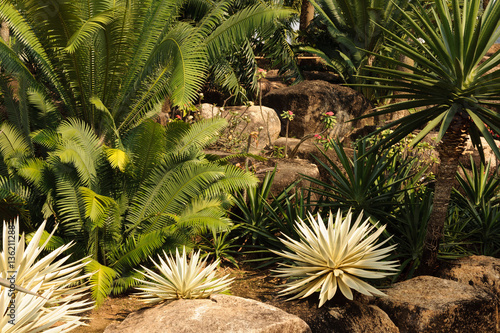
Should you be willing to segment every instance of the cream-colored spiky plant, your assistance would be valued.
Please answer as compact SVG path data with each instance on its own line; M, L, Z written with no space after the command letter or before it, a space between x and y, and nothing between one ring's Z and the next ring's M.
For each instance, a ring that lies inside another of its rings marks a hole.
M386 240L377 244L377 239L384 230L385 226L378 228L370 223L368 218L363 223L361 214L351 226L352 215L350 210L344 219L339 209L334 221L333 214L330 213L327 227L319 215L316 221L310 213L309 217L311 228L302 220L296 221L296 228L301 240L295 240L285 235L286 239L280 239L290 251L274 252L279 255L292 260L293 264L282 264L276 271L280 277L290 277L291 281L284 285L285 289L280 291L281 295L295 295L289 299L305 298L313 293L319 291L319 307L332 298L339 289L346 298L353 300L352 289L367 295L386 295L361 279L379 279L395 273L397 265L395 261L383 261L396 246L381 247L388 241Z
M143 284L136 288L142 291L139 295L144 302L152 304L168 299L184 299L207 298L212 294L224 292L228 289L233 280L226 275L217 279L215 270L219 263L219 259L207 266L208 255L203 261L200 261L200 251L193 253L189 260L184 246L181 256L177 248L175 258L164 253L164 258L158 256L160 264L151 259L158 270L161 274L158 274L149 269L142 266L145 272L145 276L152 281L135 279Z
M92 302L84 299L88 288L83 282L92 274L81 275L82 268L87 264L82 260L66 263L70 256L63 253L73 244L64 245L41 257L42 252L49 242L53 234L48 235L42 246L39 245L44 234L45 222L39 227L26 247L24 234L19 238L18 220L14 222L3 223L2 251L0 255L0 280L2 287L0 294L0 329L1 333L44 332L68 332L84 324L79 314L92 309Z

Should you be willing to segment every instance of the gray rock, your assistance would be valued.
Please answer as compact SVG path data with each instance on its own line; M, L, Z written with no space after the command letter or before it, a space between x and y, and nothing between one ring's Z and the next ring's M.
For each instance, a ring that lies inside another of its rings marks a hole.
M353 126L356 127L358 123L346 122L361 115L371 108L370 102L361 94L350 88L345 87L318 80L304 81L296 85L271 91L263 97L262 104L271 107L279 114L286 110L291 110L295 115L295 119L289 123L289 136L300 138L307 134L313 134L321 132L324 128L321 119L322 114L329 112L333 112L337 118L337 125L333 129L326 133L332 138L343 137L352 131ZM281 135L285 137L285 121L283 123Z
M230 333L295 333L312 332L307 324L299 318L272 306L252 300L233 296L221 295L214 295L210 299L188 300L179 300L130 314L122 323L109 325L104 332L109 333L136 333L140 332L155 333Z
M393 288L385 290L388 297L374 299L373 302L389 315L401 332L424 332L429 333L440 332L444 333L457 332L495 332L497 326L496 319L496 303L494 295L468 285L452 281L429 276L421 276L395 284Z

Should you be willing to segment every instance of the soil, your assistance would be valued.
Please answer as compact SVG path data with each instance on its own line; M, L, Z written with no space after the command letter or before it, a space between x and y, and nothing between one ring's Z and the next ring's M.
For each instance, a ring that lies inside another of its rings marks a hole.
M296 301L289 301L277 296L280 285L284 284L284 281L271 275L270 270L258 271L248 268L237 269L229 268L225 268L223 274L229 274L236 279L231 286L231 295L257 300L272 305L292 314L299 316L309 324L314 331L313 327L318 325L318 321L324 321L320 319L326 310L325 307L317 309L317 295L313 295L309 299ZM118 321L122 321L131 313L145 307L150 307L142 302L132 294L120 296L110 297L97 309L92 310L87 316L89 318L86 322L88 326L82 326L72 331L75 333L94 333L103 332L110 323Z

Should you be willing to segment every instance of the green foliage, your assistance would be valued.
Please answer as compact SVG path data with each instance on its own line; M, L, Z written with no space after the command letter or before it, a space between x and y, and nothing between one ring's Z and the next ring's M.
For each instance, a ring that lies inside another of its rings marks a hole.
M493 256L500 256L500 244L499 240L500 232L500 179L497 173L491 173L489 162L486 166L483 164L477 166L471 158L471 162L472 170L469 172L462 164L460 173L457 173L457 179L460 185L459 189L453 191L450 212L450 216L445 231L445 238L448 243L452 243L453 247L444 245L445 255L450 256L454 251L458 254L475 254Z
M418 165L418 157L402 159L400 155L392 154L388 151L374 152L369 153L371 146L365 139L357 142L351 158L341 143L332 142L333 147L341 166L338 165L323 152L324 161L315 157L321 167L328 173L329 181L308 177L304 177L316 186L310 190L323 197L322 207L332 210L342 209L344 211L351 209L356 216L362 212L374 220L379 220L387 223L394 218L393 210L399 199L403 198L405 190L417 185L427 169Z
M232 7L232 2L224 0L210 4L200 1L175 0L171 1L64 1L48 5L36 2L27 3L8 0L0 3L0 19L8 23L12 33L12 47L0 40L0 63L8 77L20 83L17 92L4 83L0 88L1 93L11 105L8 119L26 134L35 129L57 124L57 118L76 117L85 121L100 135L106 135L108 140L116 139L116 130L122 134L128 132L144 119L158 114L165 99L169 98L173 106L183 109L196 100L199 90L205 82L210 71L218 84L230 91L238 91L240 85L230 64L218 61L233 53L236 45L249 45L249 41L256 33L271 36L276 19L291 15L291 10L259 4L242 8ZM188 9L199 13L196 17L184 20ZM251 48L244 54L249 62L255 62Z
M396 23L401 16L401 12L397 5L405 7L408 1L374 0L315 0L311 1L318 14L313 21L307 32L305 37L310 46L304 46L299 49L311 53L322 58L327 66L339 74L345 82L354 83L363 83L363 79L359 79L355 76L364 72L363 70L373 59L369 52L377 53L383 49L384 35L383 27L391 31L398 27Z
M500 115L491 109L499 105L500 71L495 69L500 63L500 53L493 55L487 61L481 62L484 56L493 44L500 36L500 6L493 0L480 16L480 1L464 1L462 6L458 0L453 0L450 10L446 0L434 0L429 12L419 4L410 4L412 12L403 14L410 27L404 30L408 39L399 36L389 29L384 28L387 46L414 61L413 65L407 64L394 57L378 57L403 69L395 69L373 66L368 69L374 75L365 79L373 79L377 83L365 86L396 92L401 101L379 107L378 111L369 116L388 114L402 110L419 109L406 116L390 123L375 131L378 133L392 127L394 131L379 144L389 147L416 130L422 129L411 143L416 144L433 129L438 129L437 143L442 139L454 120L465 117L471 125L468 131L472 141L482 154L480 136L484 137L496 156L500 158L500 152L487 128L500 133ZM402 28L401 23L393 22Z
M38 195L37 200L43 202L44 214L60 223L58 236L65 242L76 239L75 255L81 258L87 256L91 259L87 270L97 273L90 279L93 283L92 292L99 305L110 292L119 293L134 285L138 276L134 269L148 257L163 248L167 250L192 241L197 235L227 230L230 224L226 211L232 200L232 194L244 188L255 185L257 181L253 175L231 165L224 165L206 158L202 150L216 139L217 134L227 123L221 119L204 120L192 125L181 123L171 123L165 127L153 122L145 122L133 129L119 141L121 155L126 154L120 169L110 158L109 150L91 129L80 120L71 119L60 124L56 131L45 131L44 136L39 133L32 138L36 144L44 145L47 150L45 157L37 158L25 147L23 151L24 157L12 171L15 177ZM42 175L37 185L33 180L35 175ZM15 139L19 134L14 129L11 134ZM26 165L40 167L28 169ZM33 211L31 216L39 216ZM40 161L39 165L31 162Z

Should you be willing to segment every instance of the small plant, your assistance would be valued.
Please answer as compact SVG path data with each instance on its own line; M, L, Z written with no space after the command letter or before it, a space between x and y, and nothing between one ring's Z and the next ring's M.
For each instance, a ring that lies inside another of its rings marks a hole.
M30 242L26 247L24 235L19 238L19 230L18 221L8 223L4 222L3 226L2 249L0 256L0 276L10 282L11 286L2 288L0 295L0 332L68 332L75 328L84 324L79 314L90 310L93 306L93 302L85 300L85 296L89 287L81 283L93 274L80 275L82 270L86 263L82 260L67 264L69 257L63 253L71 247L72 243L61 246L43 257L37 258L47 248L52 236L44 231L45 221L31 238ZM39 245L42 239L44 239L43 245ZM13 289L20 290L13 293ZM16 288L11 288L14 284Z
M283 111L283 114L282 112L281 117L287 121L286 126L285 148L285 158L288 157L287 152L288 144L287 146L288 140L289 123L294 119L294 114L292 111L288 110L289 111Z
M295 295L289 299L304 298L319 290L319 307L334 296L338 288L346 298L353 300L352 289L369 296L373 295L384 296L386 295L361 279L379 279L394 274L397 270L397 261L381 261L388 256L395 246L381 247L389 240L376 244L378 238L385 229L385 226L379 227L370 223L369 218L362 222L362 213L351 226L352 212L348 212L344 219L339 209L334 221L330 212L327 227L319 215L316 221L310 213L309 217L311 228L300 218L297 222L297 231L301 240L295 240L285 235L286 239L279 239L287 246L290 251L274 252L285 258L292 260L293 264L282 264L276 271L280 277L289 277L293 279L285 285L285 289L280 291L280 295Z
M215 270L219 263L219 259L207 266L208 255L204 260L200 262L200 251L193 253L191 259L189 260L184 246L181 256L177 248L175 258L164 253L164 259L159 254L160 265L151 259L161 275L143 266L142 267L145 271L144 275L152 281L135 279L143 284L136 288L142 291L139 295L145 303L154 304L169 299L184 299L207 298L212 294L226 291L231 283L233 279L229 279L227 275L221 278L215 278Z

